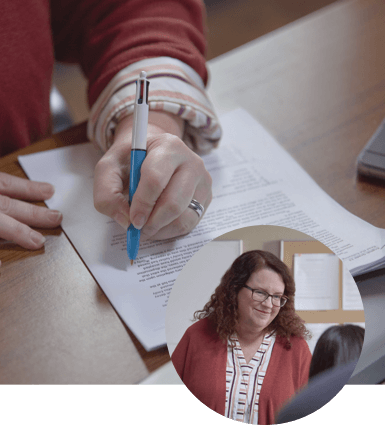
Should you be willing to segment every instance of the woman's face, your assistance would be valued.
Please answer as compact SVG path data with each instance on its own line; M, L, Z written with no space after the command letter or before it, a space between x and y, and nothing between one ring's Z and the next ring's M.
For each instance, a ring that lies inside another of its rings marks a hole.
M267 327L272 322L279 312L280 308L273 305L271 297L268 297L264 302L253 301L252 292L247 288L242 288L238 294L238 303L239 325L261 331ZM285 285L281 276L272 270L263 269L256 272L252 273L246 284L248 286L253 289L260 289L271 295L284 295Z

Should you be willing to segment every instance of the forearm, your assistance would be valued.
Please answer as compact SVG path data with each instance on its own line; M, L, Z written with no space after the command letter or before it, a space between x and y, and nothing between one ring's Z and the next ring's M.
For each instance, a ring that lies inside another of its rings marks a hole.
M93 104L102 91L117 72L131 64L144 59L165 56L177 59L193 68L203 80L207 82L207 74L204 57L205 51L204 5L202 0L157 0L125 0L109 2L102 2L95 0L63 0L51 2L52 26L57 60L78 61L90 83L89 96L90 104Z

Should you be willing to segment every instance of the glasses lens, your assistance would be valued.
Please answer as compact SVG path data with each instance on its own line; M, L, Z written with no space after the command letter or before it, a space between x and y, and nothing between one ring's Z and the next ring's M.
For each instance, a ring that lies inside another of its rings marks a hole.
M271 297L272 299L272 304L277 307L281 307L281 298L279 297Z
M252 293L253 298L255 301L262 302L266 300L269 296L269 294L263 291L258 290L254 290ZM283 307L285 304L287 300L286 298L278 296L270 296L272 300L272 304L277 307Z
M266 300L268 296L268 294L262 291L253 291L253 299L256 301L262 302Z

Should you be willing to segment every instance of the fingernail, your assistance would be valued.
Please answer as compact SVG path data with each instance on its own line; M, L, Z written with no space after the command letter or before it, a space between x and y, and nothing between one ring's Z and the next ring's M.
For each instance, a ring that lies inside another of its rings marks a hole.
M30 237L33 243L37 246L43 245L45 243L46 239L45 237L37 232L33 231L31 231Z
M144 214L138 214L134 217L133 222L133 224L136 229L141 229L144 225L146 221L146 218Z
M56 223L60 221L62 217L62 213L60 211L54 210L50 210L48 213L48 218L52 223Z
M129 222L127 218L121 213L117 213L113 218L123 229L127 230L129 225Z
M44 198L50 198L54 194L55 190L53 186L51 184L47 183L41 183L40 185L40 189L42 194Z

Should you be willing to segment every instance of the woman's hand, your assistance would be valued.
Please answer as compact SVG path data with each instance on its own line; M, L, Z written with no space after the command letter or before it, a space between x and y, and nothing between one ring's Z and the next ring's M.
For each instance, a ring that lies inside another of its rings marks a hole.
M95 170L94 197L95 208L100 212L112 218L126 229L131 222L136 228L142 229L141 235L142 239L167 239L188 233L198 224L199 218L196 212L188 207L191 200L195 199L207 209L212 199L211 186L211 178L204 165L202 159L187 147L181 139L183 132L183 120L168 113L150 111L147 138L147 155L142 165L139 185L131 203L131 209L128 205L128 190L130 166L130 157L133 117L127 117L120 122L116 130L114 143L97 165Z
M8 241L13 242L25 248L34 250L42 247L45 241L45 239L42 234L30 228L29 226L34 226L42 228L55 228L62 222L62 214L58 211L52 210L24 202L25 201L42 201L51 198L54 192L54 188L51 184L31 181L0 172L0 237Z

